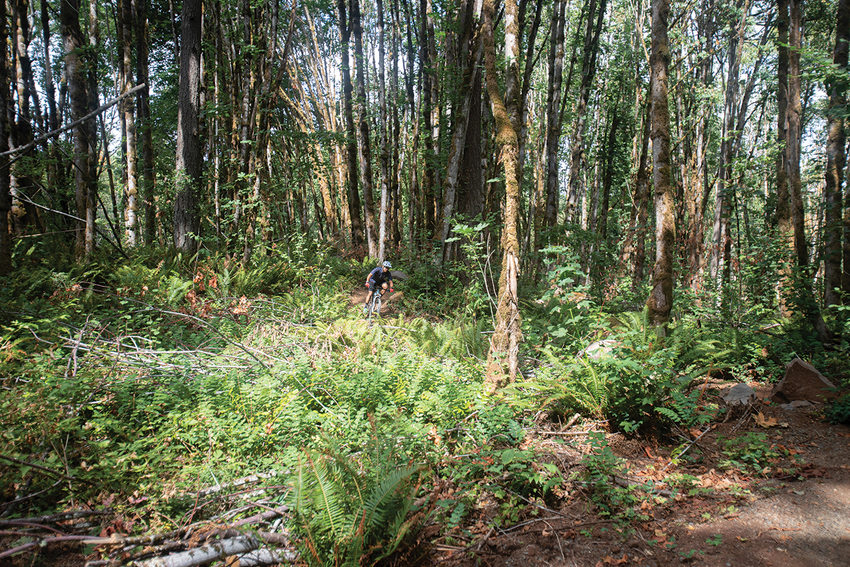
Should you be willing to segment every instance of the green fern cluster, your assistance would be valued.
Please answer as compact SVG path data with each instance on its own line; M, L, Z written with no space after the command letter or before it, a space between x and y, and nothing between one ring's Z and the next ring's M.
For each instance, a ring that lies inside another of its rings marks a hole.
M329 565L350 566L373 565L395 553L408 541L408 537L420 524L423 516L411 513L421 467L401 462L391 448L392 443L374 438L358 454L346 454L335 448L328 448L323 452L308 451L303 453L293 480L291 499L302 556L311 565Z

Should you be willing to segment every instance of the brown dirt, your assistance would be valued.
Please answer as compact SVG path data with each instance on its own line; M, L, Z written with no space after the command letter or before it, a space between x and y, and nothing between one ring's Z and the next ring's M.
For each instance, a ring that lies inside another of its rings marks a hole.
M403 300L404 296L403 292L397 290L385 293L382 298L381 315L386 316L396 314L398 304ZM362 308L366 301L368 294L368 289L364 286L354 290L349 297L349 302L352 307Z
M628 478L634 482L658 481L675 472L698 478L697 494L673 493L673 498L651 498L639 508L644 518L622 526L599 515L580 488L570 487L555 510L527 506L516 525L492 529L498 505L481 503L471 524L450 534L433 533L425 564L459 567L484 566L498 567L639 565L643 566L692 565L711 567L813 566L850 566L850 427L826 424L821 417L822 405L788 411L770 402L758 402L747 414L716 425L691 449L701 460L692 464L669 465L672 447L656 445L653 441L626 439L619 435L608 435L609 447L629 463ZM783 451L787 457L764 475L749 475L719 467L723 455L720 440L755 431L766 433L768 442ZM543 435L541 431L555 429L548 423L529 442L559 465L565 477L580 468L578 462L588 447L577 441L582 437ZM768 395L766 388L756 388L762 400Z

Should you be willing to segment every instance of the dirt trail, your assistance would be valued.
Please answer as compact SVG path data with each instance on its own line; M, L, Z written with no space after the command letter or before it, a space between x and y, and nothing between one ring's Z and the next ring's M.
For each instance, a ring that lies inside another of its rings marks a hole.
M676 470L700 479L702 491L647 510L650 520L632 524L626 533L595 513L582 495L573 496L551 515L544 512L515 529L472 531L468 541L435 544L429 563L465 567L477 565L500 567L641 565L646 566L691 565L710 567L850 567L850 427L825 424L817 406L792 410L761 403L748 418L720 424L699 442L704 458L701 463ZM768 442L791 453L801 462L793 478L749 477L719 468L722 451L721 440L749 432L766 433ZM651 476L669 461L669 448L655 447L645 440L627 440L613 436L610 442L613 451L629 461L631 477ZM760 410L762 425L754 418Z

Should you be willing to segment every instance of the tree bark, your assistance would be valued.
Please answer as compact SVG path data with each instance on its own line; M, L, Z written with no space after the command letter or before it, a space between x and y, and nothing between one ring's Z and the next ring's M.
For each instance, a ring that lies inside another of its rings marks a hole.
M806 267L809 263L809 257L805 234L804 206L802 197L801 160L802 113L801 90L801 72L800 61L803 32L803 0L789 0L790 13L789 28L788 87L787 124L787 136L785 145L786 159L786 170L791 200L791 216L793 227L794 245L798 267Z
M184 0L182 11L178 115L176 151L176 195L174 203L174 243L177 248L186 253L193 253L198 247L200 234L199 195L202 171L201 154L199 108L201 40L201 19L202 15L201 0Z
M463 144L466 139L470 115L474 106L480 103L480 98L476 99L474 86L479 77L479 68L481 56L481 47L480 34L474 30L479 14L472 14L473 2L464 2L464 8L469 10L468 16L464 19L465 26L460 36L459 52L468 55L463 57L460 72L463 78L460 104L457 112L453 112L453 127L446 174L443 204L441 233L442 253L441 258L443 262L449 262L451 247L446 245L454 212L461 163L465 148Z
M649 322L662 332L669 320L672 307L673 277L673 259L675 235L673 191L671 186L670 141L670 126L667 77L670 54L668 41L669 0L652 0L651 98L651 131L653 158L653 176L656 216L656 259L652 274L651 291L647 302Z
M0 158L0 276L5 276L11 273L12 269L11 250L11 235L8 222L9 214L11 209L10 176L9 159ZM6 43L8 34L6 6L5 2L0 2L0 41L4 47L0 51L0 153L8 150L8 113L10 98L8 83L9 76Z
M377 257L381 260L386 259L386 251L388 210L390 203L390 163L389 130L390 126L386 92L386 85L384 8L382 0L377 0L379 46L378 51L379 67L378 71L380 119L379 127L380 137L380 171L379 175L380 195Z
M570 177L567 207L567 221L575 222L575 217L580 197L584 158L584 133L586 120L587 108L595 75L600 33L607 5L607 0L602 0L597 12L597 0L590 0L587 18L584 44L581 83L576 111L576 120L571 144Z
M375 232L375 212L373 192L373 175L371 161L371 141L368 108L368 100L366 94L366 63L363 50L361 16L359 0L350 0L351 30L354 37L357 97L359 138L358 143L359 179L363 195L363 201L365 213L366 239L370 257L376 257L378 253L377 240Z
M553 7L552 19L550 29L550 43L548 73L548 82L546 112L546 129L545 146L546 172L545 209L543 221L543 226L548 229L555 225L557 218L559 194L560 193L558 152L560 144L561 124L560 107L561 103L564 56L566 0L558 0Z
M94 251L95 211L96 198L95 159L97 154L95 118L79 122L74 131L75 198L77 209L77 219L75 227L76 239L76 253L78 258L86 257ZM85 55L85 41L80 24L80 0L68 0L61 3L60 22L65 54L65 70L71 107L71 120L75 121L87 115L90 108L89 78L86 69L94 65Z
M134 248L138 243L138 214L139 210L138 199L137 152L135 117L135 105L132 97L125 97L121 107L125 131L125 154L126 158L125 199L125 234L127 245ZM131 87L133 74L132 57L132 31L133 27L131 22L133 15L131 0L118 0L117 10L121 73L121 93L127 93Z
M488 95L496 125L496 137L505 178L505 199L502 238L503 254L495 326L488 359L487 384L494 390L515 379L518 371L518 356L519 344L522 338L517 289L517 279L520 265L518 227L520 189L517 174L518 135L499 88L496 64L493 23L494 17L494 0L485 0L483 7L484 22L483 31L484 53ZM513 76L514 83L518 79L517 0L505 0L505 47L506 73Z
M743 37L746 27L746 15L748 8L748 1L737 3L729 28L728 66L721 138L720 159L713 231L713 243L710 273L720 289L724 281L728 282L730 274L731 249L730 214L733 186L733 162L735 158L734 130L739 89L740 64L743 47ZM738 13L742 14L739 22L735 18Z
M825 207L824 280L825 292L824 303L826 307L841 303L842 275L841 263L842 259L842 185L846 162L845 147L846 141L844 111L846 113L848 81L846 75L850 70L848 66L848 45L850 41L850 0L839 0L836 15L836 38L833 53L833 62L837 69L845 71L845 77L828 80L826 87L830 98L827 116L827 162L825 174ZM850 258L845 258L845 270L850 276Z
M350 68L349 46L351 30L348 24L346 0L338 0L337 4L341 42L341 70L343 89L343 111L345 119L347 140L346 148L347 170L347 184L348 206L351 229L351 241L353 249L358 250L363 246L363 226L358 183L357 152L357 138L353 116L352 86Z
M154 157L150 103L149 74L149 59L148 0L131 0L131 8L133 21L135 25L136 65L136 83L144 86L137 96L137 120L139 136L141 140L141 194L144 206L144 222L143 239L146 244L153 244L155 237L156 205L154 200L156 180L155 176Z

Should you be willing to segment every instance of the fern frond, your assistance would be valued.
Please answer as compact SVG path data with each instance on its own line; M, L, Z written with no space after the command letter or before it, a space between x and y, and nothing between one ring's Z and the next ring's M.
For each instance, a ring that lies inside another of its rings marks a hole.
M318 507L321 519L326 522L323 526L335 539L343 535L341 531L346 523L346 512L341 500L339 487L334 484L329 477L327 467L323 460L316 460L308 455L308 460L310 464L310 472L315 485L314 502Z
M364 519L368 530L378 529L386 525L393 514L398 513L398 507L391 504L404 504L397 501L400 490L404 488L409 478L419 471L419 467L410 466L393 471L382 479L372 490L363 505Z

